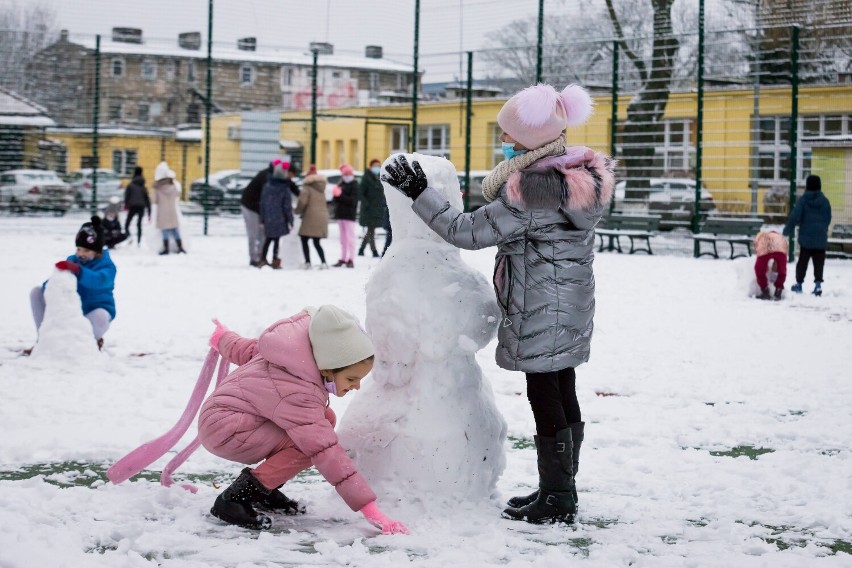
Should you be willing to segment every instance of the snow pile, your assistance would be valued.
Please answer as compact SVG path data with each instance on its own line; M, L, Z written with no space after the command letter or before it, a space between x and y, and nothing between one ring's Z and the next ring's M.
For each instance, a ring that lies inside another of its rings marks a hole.
M486 499L494 495L496 483L505 466L504 443L508 428L495 403L493 393L474 356L494 338L500 312L486 278L462 261L459 251L435 235L411 210L411 200L390 186L384 185L394 233L393 244L367 283L366 327L376 345L376 361L371 378L348 406L339 428L340 439L381 499L396 499L425 513L428 507L446 514L445 504ZM454 206L461 208L461 196L454 166L445 159L413 154L408 158L418 160L429 178L430 185L443 193Z
M77 278L71 272L59 270L49 279L44 290L46 305L44 320L39 330L38 341L33 350L32 356L37 357L45 356L55 360L72 361L98 355L99 351L93 335L91 324L82 313L80 297L77 292Z

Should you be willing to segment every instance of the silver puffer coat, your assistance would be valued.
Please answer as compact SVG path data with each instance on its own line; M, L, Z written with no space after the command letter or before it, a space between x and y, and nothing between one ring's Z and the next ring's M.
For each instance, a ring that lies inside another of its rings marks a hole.
M493 280L498 302L503 310L503 320L498 329L497 364L505 369L534 373L550 372L580 365L589 358L595 306L593 265L595 240L594 229L611 199L615 184L614 161L603 154L589 151L580 165L565 156L544 158L525 170L512 174L501 189L499 197L488 205L470 213L463 213L452 207L438 191L428 187L413 204L414 212L446 241L460 248L474 250L496 245L498 249Z

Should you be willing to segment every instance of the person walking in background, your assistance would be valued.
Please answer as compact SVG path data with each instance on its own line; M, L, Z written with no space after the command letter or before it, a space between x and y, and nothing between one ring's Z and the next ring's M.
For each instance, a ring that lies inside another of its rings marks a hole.
M589 360L595 305L595 281L593 271L596 226L611 200L615 184L615 161L586 147L566 147L564 131L567 126L584 124L593 111L591 96L581 87L572 85L559 92L549 85L541 84L526 88L508 100L496 116L503 133L500 137L505 157L483 181L483 194L490 203L468 214L452 207L439 191L429 187L429 182L416 160L410 166L403 154L388 161L381 179L413 200L412 210L445 241L459 248L474 249L498 246L493 284L504 318L498 329L497 364L504 369L525 372L527 395L535 422L539 479L538 490L529 495L511 498L503 515L510 519L536 523L574 520L578 501L575 481L584 428L576 392L576 367Z
M163 255L169 254L169 237L173 238L176 243L178 253L186 253L183 247L179 227L178 203L180 196L180 191L174 180L175 174L164 160L155 168L154 203L157 207L156 212L156 227L162 232L163 250L158 254Z
M373 257L379 257L375 242L375 230L383 224L386 205L383 186L379 178L381 171L381 162L375 159L370 162L370 167L364 174L359 187L359 224L367 229L360 246L357 256L363 256L366 246L370 247Z
M141 245L142 227L142 214L146 212L149 223L151 219L151 204L143 175L143 168L136 165L132 179L125 189L124 201L124 205L128 213L125 222L124 232L129 236L129 228L133 218L137 216L137 246Z
M786 267L788 251L788 242L778 231L762 231L755 238L754 245L756 257L754 269L760 293L757 298L763 300L770 300L770 295L768 284L768 273L773 272L777 275L774 284L774 299L781 300L787 271Z
M289 163L277 157L272 163L272 172L262 190L260 202L260 217L265 237L265 241L261 253L261 257L258 268L267 264L266 258L271 244L273 248L273 258L271 263L272 269L281 269L281 262L279 255L279 237L289 234L294 224L294 220L290 187L291 182L288 178Z
M265 237L261 228L260 211L260 202L262 190L267 181L272 169L271 161L269 166L259 171L242 191L240 202L240 208L245 223L250 260L250 266L259 266L261 255L261 248Z
M296 213L302 217L299 232L305 262L301 267L307 270L311 268L309 241L313 239L313 244L320 260L320 270L329 268L319 239L327 238L329 217L327 204L325 198L325 189L327 182L325 178L317 173L316 167L311 164L302 184L302 189L297 202Z
M830 202L821 191L821 177L814 175L809 175L806 179L806 191L796 202L792 212L783 231L784 237L792 234L795 227L799 225L798 238L800 249L800 254L796 266L796 283L791 288L792 292L801 293L809 262L813 259L815 287L812 294L820 297L822 293L823 272L828 242L828 229L831 223L832 214Z
M353 167L344 163L340 168L342 179L339 185L334 188L333 195L333 200L335 204L335 217L338 221L341 252L341 259L333 266L338 267L344 266L354 268L354 261L356 246L355 228L358 204L358 184L355 180Z

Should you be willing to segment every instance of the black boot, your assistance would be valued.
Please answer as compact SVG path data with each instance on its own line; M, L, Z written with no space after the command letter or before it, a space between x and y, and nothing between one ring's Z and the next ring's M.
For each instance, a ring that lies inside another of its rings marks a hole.
M575 477L579 466L579 456L580 448L584 439L584 422L578 422L567 425L571 431L573 448L572 455L572 469ZM528 505L532 503L538 498L539 490L536 490L528 495L513 497L508 500L507 505L511 508L520 508ZM573 491L573 495L575 504L579 503L575 484ZM538 448L538 443L536 440L536 445Z
M252 508L251 503L256 502L264 497L263 491L268 491L252 476L250 468L244 468L238 478L218 496L210 512L215 517L227 523L251 529L260 530L271 528L271 519L264 515L259 514Z
M306 510L305 506L294 500L289 498L279 490L282 485L275 489L267 489L258 483L260 490L260 494L257 499L252 501L252 504L269 511L281 512L287 515L295 515L304 514Z
M182 240L180 239L176 239L176 243L178 248L178 251L176 251L180 254L186 254L186 251L183 249L182 244Z
M169 244L168 240L163 240L163 250L158 254L163 255L168 255L169 253Z
M504 517L514 520L522 520L536 524L548 522L573 522L577 510L573 495L574 488L573 469L573 451L572 432L570 427L557 432L554 437L536 437L540 483L540 489L536 500L528 505L518 508L507 508L503 513Z

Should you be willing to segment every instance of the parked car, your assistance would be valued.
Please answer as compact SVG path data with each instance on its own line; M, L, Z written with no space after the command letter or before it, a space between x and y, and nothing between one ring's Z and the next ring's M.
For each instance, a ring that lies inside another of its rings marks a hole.
M691 221L695 202L695 180L688 178L650 178L648 188L638 189L627 188L627 182L623 181L617 183L615 195L616 207L627 211L640 209L650 214L660 215L661 219L660 224L661 229L670 229L683 226L688 226ZM700 210L702 219L716 210L712 194L702 186L700 201Z
M62 180L55 171L48 170L20 169L7 171L0 173L0 206L13 212L22 212L26 210L43 210L52 211L61 215L65 213L72 205L74 201L74 191L70 185Z
M467 201L467 206L466 211L474 211L480 207L484 206L488 203L485 199L482 193L482 182L491 170L470 170L470 190L469 195L465 195L465 172L457 172L458 177L463 199Z
M221 170L209 173L209 188L207 191L207 203L209 208L219 208L224 204L226 192L235 187L241 174L240 170ZM203 205L204 193L204 178L203 177L193 181L190 186L189 195L189 201L198 203Z
M240 202L243 190L247 187L256 174L241 173L228 182L220 207L223 211L234 213L239 213L241 205Z
M99 168L97 172L97 202L98 206L106 205L112 197L116 196L122 200L124 195L124 189L119 175L111 169ZM75 191L74 197L77 207L88 208L92 199L92 181L94 170L90 167L71 172L65 179Z

